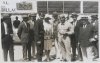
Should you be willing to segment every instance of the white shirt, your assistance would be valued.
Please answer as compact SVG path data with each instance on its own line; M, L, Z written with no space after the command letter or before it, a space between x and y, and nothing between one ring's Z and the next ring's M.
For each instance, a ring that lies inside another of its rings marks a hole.
M27 26L26 22L23 21L26 27L27 27Z
M70 22L65 22L63 26L60 22L58 25L58 31L60 34L64 34L68 33L69 34L73 34L74 32L74 28Z
M30 20L28 22L30 25L30 29L33 29L34 25L34 21Z
M7 25L4 21L3 24L4 22L5 34L9 34L7 32Z

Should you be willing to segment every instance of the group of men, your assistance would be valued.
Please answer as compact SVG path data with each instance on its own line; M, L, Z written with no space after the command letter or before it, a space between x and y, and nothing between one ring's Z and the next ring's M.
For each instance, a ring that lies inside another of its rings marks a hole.
M58 13L54 12L52 15L52 20L49 20L54 22L50 24L54 25L53 26L53 37L56 53L56 59L60 59L62 61L73 61L77 60L77 57L80 61L90 59L90 60L94 60L99 57L98 48L98 17L97 15L93 15L91 16L91 20L89 21L88 17L81 17L80 21L79 19L78 21L77 19L79 15L75 13L72 13L69 19L64 15L65 14L58 15ZM43 61L42 60L42 58L44 54L44 32L44 27L43 23L45 19L45 15L42 13L39 14L39 19L36 20L36 14L31 14L28 16L23 16L23 20L19 25L19 26L16 25L15 27L18 27L18 36L20 39L22 44L23 50L23 59L26 60L27 60L27 57L30 62L32 58L31 55L31 45L33 48L33 57L34 59L35 51L35 45L36 47L37 52L36 57L39 62ZM14 61L14 57L13 42L12 36L13 38L13 33L11 23L10 24L11 18L8 16L4 16L2 20L1 28L2 38L2 44L4 55L4 60L7 61L7 55L9 50L9 52L11 61ZM16 18L18 22L18 18L16 16ZM78 54L77 56L76 52L77 50ZM72 20L70 20L71 17ZM28 50L28 54L27 52Z

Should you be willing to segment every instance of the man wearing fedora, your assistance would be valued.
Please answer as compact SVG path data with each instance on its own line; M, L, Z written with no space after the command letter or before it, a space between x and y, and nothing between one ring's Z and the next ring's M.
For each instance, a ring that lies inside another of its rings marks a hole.
M25 15L24 17L23 15L23 20L19 26L18 29L18 34L17 32L19 39L20 37L23 48L23 59L26 60L27 58L27 51L29 51L29 47L28 49L29 43L28 44L29 40L29 24L27 23L28 19L29 18ZM28 53L28 60L30 60L30 53Z
M78 33L78 38L80 45L81 48L83 61L92 60L93 58L92 50L93 46L92 48L93 44L91 43L93 40L93 33L94 29L92 24L89 23L88 18L89 17L83 17L81 18L82 24L83 25L79 27L79 32L78 30L79 35Z
M34 36L37 48L37 59L40 63L42 60L43 53L44 47L44 28L43 24L44 18L45 15L42 13L39 14L40 18L36 21L35 25L35 29L34 27L35 31L35 38Z
M4 61L5 61L9 60L7 59L8 55L8 50L9 52L10 60L13 61L14 61L14 55L13 42L12 36L13 32L11 32L12 30L13 29L9 27L9 23L8 23L10 18L8 16L4 16L2 20L1 27L1 32L2 36L1 34L2 40L2 46L4 54Z

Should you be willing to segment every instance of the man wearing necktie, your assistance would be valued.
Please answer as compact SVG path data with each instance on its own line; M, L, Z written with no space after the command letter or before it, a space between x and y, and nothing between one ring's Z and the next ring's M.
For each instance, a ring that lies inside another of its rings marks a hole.
M2 46L4 54L4 61L5 61L9 60L7 59L8 55L8 50L9 52L10 60L13 61L14 61L14 54L13 43L12 34L14 34L10 31L12 31L12 28L7 27L9 26L8 21L10 18L8 16L4 16L3 18L3 22L1 24L1 31L2 37L1 35L2 39Z
M22 21L18 28L18 33L17 33L19 37L21 40L21 41L23 48L23 57L25 61L27 58L27 49L28 51L28 60L30 60L31 54L30 56L28 45L29 47L29 42L28 44L29 40L29 24L27 23L28 19L28 17L24 16L23 19L23 23Z
M90 42L92 41L94 29L92 24L89 23L88 18L89 17L82 17L81 19L83 26L80 27L79 30L78 38L80 45L82 53L82 57L84 61L90 60L89 61L93 59L92 49L93 47L92 48L93 44Z

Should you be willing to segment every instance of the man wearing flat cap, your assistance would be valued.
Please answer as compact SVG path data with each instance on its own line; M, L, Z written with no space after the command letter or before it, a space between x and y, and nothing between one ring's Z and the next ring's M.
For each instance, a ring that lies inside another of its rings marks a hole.
M94 46L93 50L94 48L94 59L95 59L99 57L99 52L98 47L99 49L98 40L98 15L92 15L91 18L91 23L94 27L94 38L95 40L93 42Z
M31 55L31 45L32 47L32 57L35 58L35 48L36 46L34 37L34 35L35 37L34 32L36 32L34 28L35 26L36 18L36 14L34 13L35 14L31 14L30 13L28 22L30 26L29 31L29 48L30 52L29 52Z
M14 61L14 54L13 43L12 34L14 34L10 31L12 31L12 28L9 28L9 24L8 23L9 17L8 16L4 16L2 20L4 21L1 23L1 31L2 37L1 35L2 39L2 46L4 54L4 61L7 61L8 60L7 56L8 58L8 50L9 52L10 60L13 61Z
M23 48L23 59L26 60L27 58L27 51L29 51L28 45L30 44L28 44L29 40L29 24L27 23L28 19L28 18L25 14L23 17L23 20L20 24L18 28L18 34L17 32L19 39L20 37ZM29 58L28 58L30 61L30 54L29 52L28 55Z
M74 33L74 31L73 27L71 23L67 21L65 21L65 17L66 16L62 15L60 17L61 22L58 24L58 42L60 43L60 47L62 56L62 60L65 61L71 61L71 46L70 35Z

